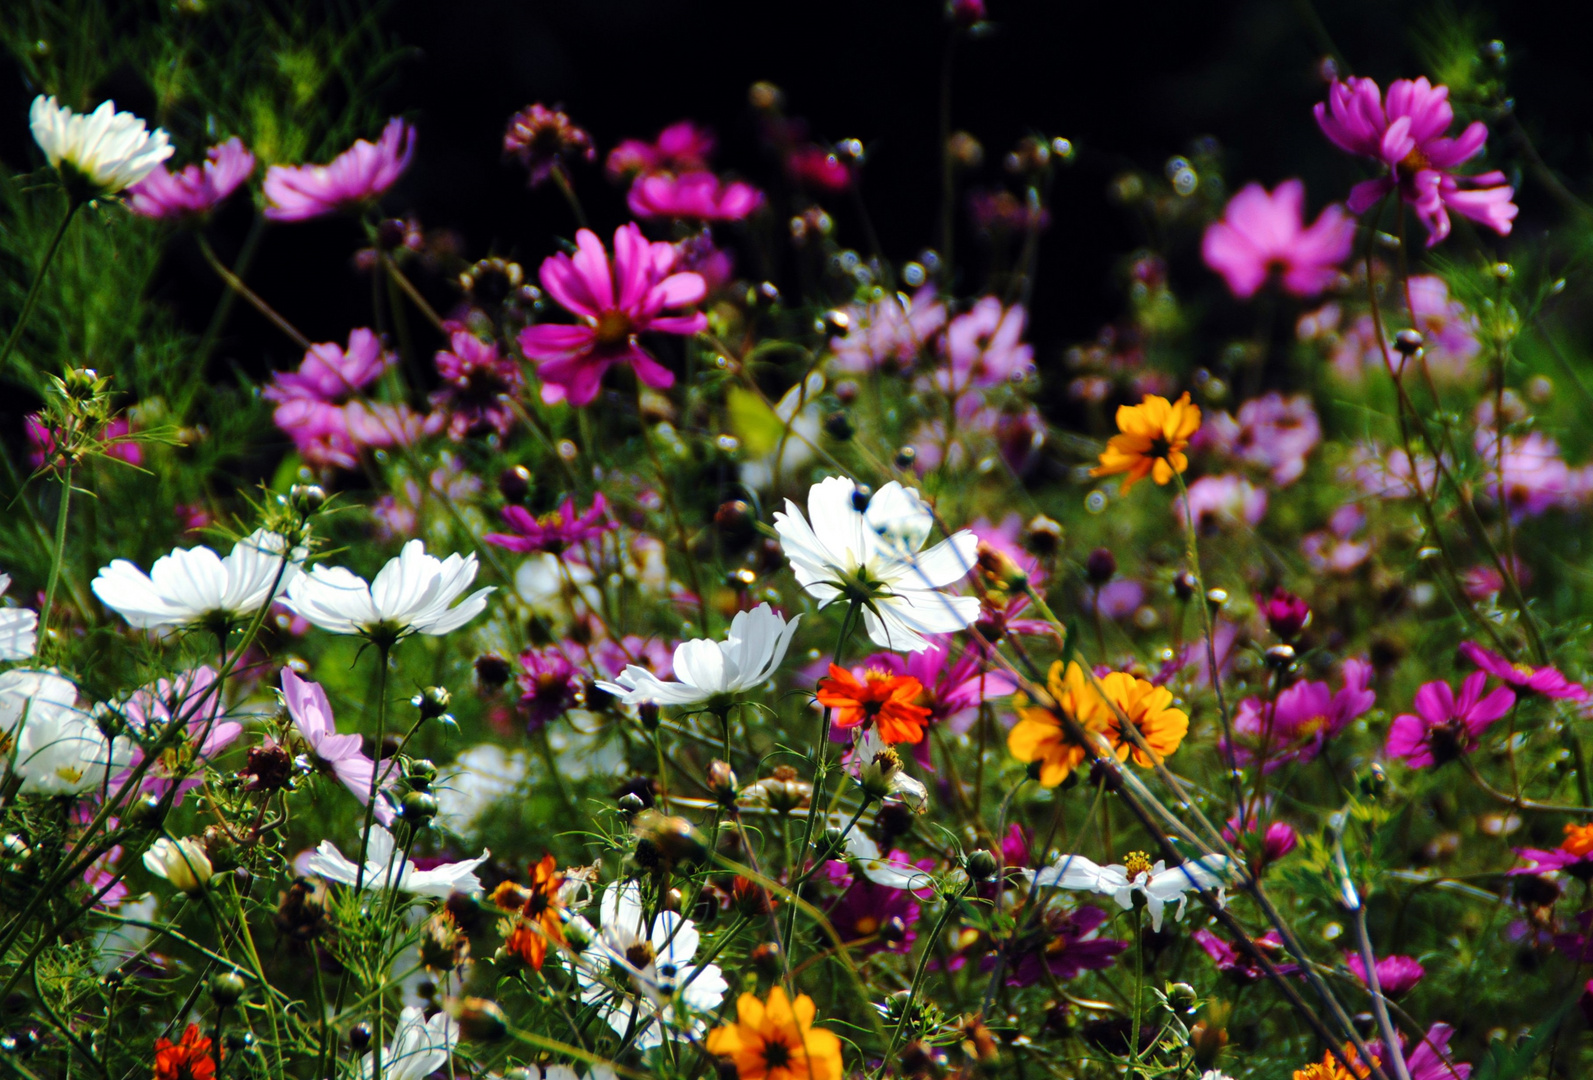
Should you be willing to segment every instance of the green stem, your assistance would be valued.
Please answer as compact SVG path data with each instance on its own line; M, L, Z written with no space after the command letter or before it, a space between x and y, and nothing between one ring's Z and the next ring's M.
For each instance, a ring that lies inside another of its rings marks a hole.
M37 636L42 650L48 647L48 635L49 625L66 550L66 540L72 485L73 466L68 463L63 474L61 499L59 504L55 529L54 546L44 605L39 617L39 623Z
M48 271L60 246L68 227L81 203L72 198L66 213L51 238L39 270L27 294L17 321L0 352L0 370L4 370L5 364L18 342L36 304Z
M307 351L313 346L309 340L252 290L235 274L220 261L203 234L197 234L198 245L206 261L228 286L251 305L263 316L292 340L302 350Z

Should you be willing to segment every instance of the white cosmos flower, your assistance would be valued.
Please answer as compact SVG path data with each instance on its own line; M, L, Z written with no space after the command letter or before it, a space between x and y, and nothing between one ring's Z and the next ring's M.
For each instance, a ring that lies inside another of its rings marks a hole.
M480 880L474 872L491 854L486 849L478 858L441 865L422 871L397 850L391 833L378 825L372 828L362 882L358 866L344 855L330 840L324 840L304 862L304 869L329 881L353 887L359 880L363 889L392 889L413 894L446 899L453 891L471 895L481 889Z
M660 680L651 670L630 664L611 682L598 682L598 687L618 697L625 704L691 705L754 689L770 679L783 660L796 629L800 615L788 622L766 603L734 616L726 640L694 639L677 645L672 659L673 681Z
M469 834L480 816L493 804L512 793L526 780L530 770L529 756L522 750L509 751L495 743L482 743L459 754L454 765L443 768L441 777L433 784L432 790L439 807L433 826L460 835Z
M538 1066L533 1064L519 1067L518 1071L528 1080L581 1080L581 1076L572 1065L552 1065ZM617 1080L618 1075L612 1066L601 1064L589 1065L584 1080Z
M148 629L202 622L217 618L234 618L255 613L298 576L302 551L291 552L289 565L282 567L287 542L281 535L261 529L236 542L224 559L209 548L177 549L155 561L148 576L129 560L118 559L101 569L91 586L98 599L134 626Z
M1124 910L1133 909L1135 893L1142 895L1151 916L1153 930L1160 931L1165 905L1177 902L1176 919L1183 918L1189 892L1214 889L1219 906L1226 904L1225 887L1231 877L1231 861L1223 855L1205 855L1168 869L1162 859L1152 865L1144 854L1129 855L1128 865L1114 864L1101 866L1079 855L1068 855L1034 875L1040 886L1090 891L1109 896Z
M845 847L849 861L871 882L895 889L916 891L933 888L935 880L929 873L910 863L894 861L883 857L877 843L855 826L846 836Z
M58 104L54 96L36 96L30 110L30 126L34 139L57 170L68 166L94 186L100 195L113 194L142 180L174 152L163 129L148 132L144 121L128 112L116 112L113 101L107 100L86 116Z
M164 838L158 839L144 854L141 861L153 873L169 882L180 891L190 895L198 895L213 876L213 868L201 840L194 836L174 841Z
M475 554L464 557L452 554L442 561L426 553L422 540L406 542L399 556L389 561L369 584L346 568L317 566L290 583L284 602L288 608L320 628L334 633L359 635L391 642L414 633L443 635L456 630L482 612L493 587L482 588L465 597L457 606L450 607L472 583L478 570Z
M623 1036L633 1028L632 1019L638 1008L636 1045L644 1051L660 1045L667 1034L673 1038L676 1001L701 1014L717 1009L729 987L717 965L694 966L692 962L701 940L693 921L671 911L661 911L649 924L640 900L639 886L634 882L613 882L606 888L600 906L601 930L594 944L573 959L584 1003L595 1004L610 998L604 1016L613 1030ZM613 980L627 978L639 991L638 998L620 997L610 988Z
M15 774L22 779L21 791L49 795L75 795L101 787L109 776L126 768L132 760L132 746L124 739L108 740L88 715L77 707L77 690L71 682L52 672L16 670L0 674L0 729L12 749Z
M897 798L915 813L924 813L927 809L928 793L925 785L905 771L899 753L879 736L876 726L870 726L854 744L848 767L857 777L866 794L873 799Z
M37 614L29 608L0 608L0 661L11 661L24 659L33 655L36 649ZM9 575L0 572L0 596L6 592L11 582Z
M978 598L953 596L937 591L962 579L974 566L978 539L965 529L926 551L920 551L934 524L932 512L918 494L893 481L880 488L861 513L854 504L855 483L846 477L831 477L811 487L807 503L811 523L791 500L786 500L786 512L774 514L774 526L798 582L824 606L839 600L863 602L864 625L872 641L885 648L917 652L931 647L922 635L954 632L964 629L977 618L980 607Z
M440 1010L428 1021L420 1007L410 1006L401 1010L392 1041L384 1047L381 1057L381 1080L421 1080L445 1066L459 1036L458 1026L446 1010ZM376 1072L375 1054L368 1052L361 1061L361 1074L365 1080L372 1080Z

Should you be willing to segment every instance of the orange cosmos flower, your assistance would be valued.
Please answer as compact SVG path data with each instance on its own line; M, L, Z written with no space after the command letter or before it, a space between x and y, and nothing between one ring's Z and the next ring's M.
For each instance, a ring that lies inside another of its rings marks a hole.
M1050 667L1048 689L1052 702L1032 705L1022 693L1013 698L1020 719L1009 734L1008 747L1014 757L1025 763L1042 762L1038 780L1045 787L1055 787L1086 759L1086 748L1072 738L1057 711L1071 717L1088 731L1106 732L1112 715L1077 661L1067 664L1057 661Z
M1593 852L1593 823L1580 826L1568 823L1564 827L1565 839L1561 845L1561 850L1579 858L1584 858Z
M1191 437L1200 427L1202 413L1185 392L1175 404L1158 395L1146 395L1139 406L1119 406L1116 418L1120 433L1110 439L1091 476L1126 474L1120 489L1126 494L1136 482L1150 475L1159 486L1167 484L1175 473L1183 473L1188 465L1184 452Z
M835 725L844 728L873 724L886 744L915 743L922 741L931 710L914 703L924 690L920 680L910 676L893 676L879 670L867 670L865 681L860 681L844 668L832 663L829 668L829 676L819 681L816 697L822 705L836 710Z
M1169 690L1123 672L1112 672L1099 681L1104 695L1139 732L1157 760L1166 758L1177 750L1188 730L1189 718L1183 711L1170 707L1174 696ZM1135 744L1122 729L1118 716L1108 708L1106 732L1120 761L1133 757L1134 763L1146 768L1157 762Z
M514 925L507 938L506 948L519 956L534 969L540 971L545 960L549 941L560 944L565 941L561 914L563 905L558 896L565 877L556 871L555 857L549 854L531 868L532 882L528 889L511 882L503 882L492 893L492 901L500 907L517 913Z
M213 1040L201 1036L199 1025L189 1023L180 1042L175 1044L165 1038L158 1039L155 1045L154 1080L210 1080L215 1076L216 1064L210 1055Z
M1325 1051L1322 1062L1310 1064L1301 1069L1294 1070L1292 1080L1363 1080L1371 1074L1371 1068L1359 1062L1353 1049L1347 1048L1347 1056L1355 1068L1354 1073L1347 1069L1331 1051Z
M771 988L766 1003L745 992L737 999L737 1022L713 1029L706 1038L709 1052L733 1060L739 1080L840 1080L843 1071L839 1037L826 1029L811 1027L816 1006L808 995L799 995L792 1003L778 984Z

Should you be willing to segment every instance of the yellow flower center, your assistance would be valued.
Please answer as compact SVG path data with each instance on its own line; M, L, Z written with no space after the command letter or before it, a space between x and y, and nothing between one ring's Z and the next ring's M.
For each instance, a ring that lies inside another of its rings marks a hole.
M632 334L632 325L628 316L619 310L609 310L602 313L594 326L598 346L613 346L627 339Z
M1153 866L1152 862L1147 854L1139 851L1128 853L1125 859L1124 866L1126 872L1131 881L1143 874L1148 874Z

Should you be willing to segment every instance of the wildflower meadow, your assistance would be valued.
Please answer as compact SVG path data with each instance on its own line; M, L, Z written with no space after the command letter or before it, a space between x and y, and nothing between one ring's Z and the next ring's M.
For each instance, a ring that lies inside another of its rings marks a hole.
M985 112L958 109L967 62L1010 27L1000 0L891 5L913 44L915 129L838 131L779 79L749 79L720 101L674 56L666 122L585 91L530 101L477 93L464 116L398 106L424 52L458 50L460 37L407 41L387 5L251 0L0 1L7 90L0 109L0 1074L28 1079L886 1080L1521 1080L1593 1076L1593 546L1592 324L1593 176L1574 150L1589 115L1517 102L1515 48L1481 13L1435 6L1398 45L1355 55L1357 5L1287 5L1276 129L1189 130L1148 157L1137 134L1043 129L1016 92ZM1113 214L1132 235L1086 291L1048 259ZM423 216L415 192L442 187L493 237ZM923 135L926 166L896 191L890 156ZM1087 334L1058 332L1060 308L1087 315Z

